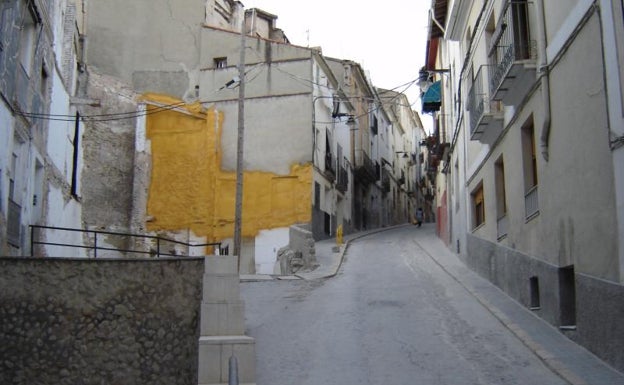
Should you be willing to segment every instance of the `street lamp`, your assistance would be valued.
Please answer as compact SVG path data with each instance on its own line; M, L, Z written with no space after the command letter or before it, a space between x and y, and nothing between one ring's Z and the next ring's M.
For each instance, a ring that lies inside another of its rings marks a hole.
M416 82L422 93L425 93L428 89L434 82L433 79L433 75L437 73L442 74L447 74L451 71L448 69L427 69L423 66L419 72L419 76L417 82Z

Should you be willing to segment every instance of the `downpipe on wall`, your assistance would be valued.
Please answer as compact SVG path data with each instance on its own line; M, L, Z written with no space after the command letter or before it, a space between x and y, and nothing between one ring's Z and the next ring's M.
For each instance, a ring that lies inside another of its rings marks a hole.
M541 92L544 111L544 115L541 128L540 141L540 147L542 156L545 161L549 161L549 140L551 124L551 114L549 66L546 49L546 23L544 5L544 0L536 0L537 23L539 27L538 33L539 37L538 49L539 61L537 72L538 79L541 83Z

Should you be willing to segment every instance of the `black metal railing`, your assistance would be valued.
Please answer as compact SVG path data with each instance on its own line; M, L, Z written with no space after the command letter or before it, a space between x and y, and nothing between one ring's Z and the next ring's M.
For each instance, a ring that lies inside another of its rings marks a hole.
M372 183L377 180L377 170L375 164L364 150L356 150L355 165L357 174L363 179L368 181Z
M467 108L470 114L470 133L472 139L477 139L483 132L483 127L480 127L483 117L488 114L493 114L501 112L500 102L491 100L490 90L487 86L492 72L494 68L490 65L482 65L477 72L468 95L468 99Z
M128 255L136 254L141 255L148 255L154 257L168 256L173 257L186 257L191 256L190 250L194 248L201 248L212 247L219 252L219 255L228 255L229 251L229 246L222 247L220 242L193 244L157 236L117 232L68 228L48 226L30 225L30 246L31 256L35 256L35 245L43 245L73 248L91 250L93 259L98 257L98 251L112 251ZM91 244L86 245L48 241L39 241L41 230L51 230L87 234ZM150 249L146 250L138 248L122 247L110 247L111 239L116 237L119 239L137 239L151 241ZM166 245L178 245L186 248L188 254L178 254L169 250L165 251ZM103 240L104 236L108 242L104 245L97 242Z
M490 80L490 88L492 95L499 88L514 62L536 58L536 42L530 38L530 27L529 18L528 1L512 1L508 0L505 6L503 16L496 30L493 44L494 48L490 50L495 67Z
M385 170L382 171L381 185L382 191L383 193L387 193L390 192L391 186L389 173Z

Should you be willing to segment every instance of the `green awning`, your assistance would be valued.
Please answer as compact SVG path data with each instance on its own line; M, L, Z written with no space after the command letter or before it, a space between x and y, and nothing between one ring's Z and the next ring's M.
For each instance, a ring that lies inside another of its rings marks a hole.
M441 81L437 81L430 85L426 92L421 96L422 102L422 112L427 113L437 111L439 111L441 104Z

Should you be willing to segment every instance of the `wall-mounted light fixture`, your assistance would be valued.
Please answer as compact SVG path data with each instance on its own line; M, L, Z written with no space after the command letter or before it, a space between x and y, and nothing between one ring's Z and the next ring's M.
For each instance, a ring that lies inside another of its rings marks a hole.
M419 72L419 76L417 82L417 84L420 89L422 93L425 93L428 89L434 82L433 76L437 73L442 74L447 74L451 71L448 69L426 69L424 66Z

